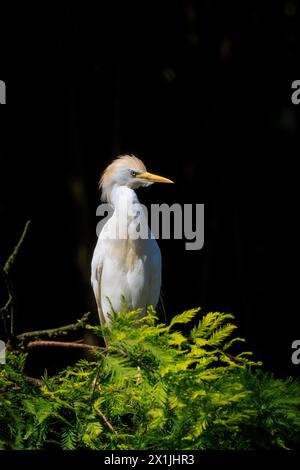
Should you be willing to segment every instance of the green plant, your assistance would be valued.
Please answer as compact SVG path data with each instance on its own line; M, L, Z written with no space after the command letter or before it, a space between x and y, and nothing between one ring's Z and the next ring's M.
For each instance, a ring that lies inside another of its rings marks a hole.
M9 353L6 365L0 366L0 449L35 449L53 447L68 449L267 449L279 447L298 448L300 443L300 384L296 381L276 379L258 369L259 364L252 360L249 352L233 352L243 340L232 335L236 327L232 322L232 315L215 312L200 315L196 308L174 316L169 325L160 323L153 308L149 308L146 317L140 318L139 311L130 312L124 307L123 312L112 315L112 328L104 332L108 344L107 348L94 348L92 361L82 360L51 378L45 374L40 382L33 383L27 379L23 371L27 353ZM184 330L188 330L187 324L199 315L199 323L184 334L178 327L184 324ZM103 336L102 328L88 326L95 334Z

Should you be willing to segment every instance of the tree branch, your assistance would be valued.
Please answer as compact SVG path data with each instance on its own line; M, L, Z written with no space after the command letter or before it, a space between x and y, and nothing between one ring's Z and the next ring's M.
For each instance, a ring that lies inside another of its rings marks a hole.
M13 380L15 383L15 385L11 386L11 385L4 387L0 388L0 393L3 393L9 390L10 391L18 391L22 389L21 385L15 380ZM41 386L43 382L39 379L25 375L24 378L26 382L32 385L37 386Z
M50 341L31 341L26 345L26 349L31 349L39 347L58 347L71 348L80 349L93 350L106 349L93 345L91 345L83 343L72 342Z
M8 258L4 266L5 267L0 266L0 270L4 280L8 295L8 299L5 305L0 309L0 313L2 317L4 326L5 333L8 341L13 341L14 337L14 315L16 303L14 290L13 285L10 278L10 270L21 247L24 241L31 221L29 219L26 223L21 236L18 242L10 256Z
M112 433L117 434L116 430L114 429L112 425L104 414L99 408L95 408L97 412L101 417L105 423Z
M0 313L2 317L4 326L5 333L8 341L12 339L13 335L13 319L14 307L16 302L15 299L15 295L11 280L9 274L5 269L5 267L0 266L0 271L3 278L8 295L8 299L5 305L0 309Z
M50 338L54 338L60 335L63 335L71 331L75 331L80 328L84 328L86 324L90 314L90 312L87 312L75 323L56 328L43 330L39 330L28 332L23 333L17 336L17 339L22 342L28 339L37 338L37 337L46 336Z
M25 376L25 380L30 384L36 386L41 386L43 382L42 381L42 380L32 377L28 376Z
M23 232L19 240L12 253L7 260L4 266L4 270L7 274L14 262L20 248L23 243L27 233L29 226L31 222L32 221L28 220L25 225Z
M8 258L4 266L5 267L0 266L0 273L4 280L8 295L8 298L5 304L0 310L0 315L3 321L5 334L7 337L7 347L15 349L21 348L30 349L41 347L60 347L90 350L105 349L100 347L77 342L48 341L36 341L37 338L45 336L49 338L54 338L60 335L64 335L71 331L75 331L80 328L84 328L90 314L90 312L85 313L80 320L75 323L56 328L26 332L15 336L14 331L14 323L15 295L13 285L10 278L10 270L25 239L31 221L29 219L26 223L20 238L12 253ZM32 384L35 379L29 379Z

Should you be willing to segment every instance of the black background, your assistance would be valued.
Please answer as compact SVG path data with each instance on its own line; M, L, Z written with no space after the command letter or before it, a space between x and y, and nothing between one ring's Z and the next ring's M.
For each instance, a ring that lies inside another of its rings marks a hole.
M194 306L201 306L204 311L218 310L234 313L240 334L247 338L247 347L276 375L299 375L300 366L291 364L292 342L300 336L296 324L299 311L297 300L297 266L292 238L297 237L298 140L300 108L291 103L291 82L300 78L297 70L300 48L299 1L248 2L183 0L170 2L60 2L26 3L3 16L4 27L1 31L1 76L7 86L7 106L1 106L0 189L0 219L1 227L0 262L4 263L17 240L27 219L33 220L28 236L13 272L18 301L18 331L59 326L73 321L89 310L93 310L93 321L98 322L90 281L90 262L96 241L96 209L101 199L97 187L100 174L113 157L121 153L133 153L143 159L149 171L169 177L177 183L173 186L155 185L138 192L143 203L205 203L205 243L201 251L185 251L184 241L164 240L159 241L163 257L163 289L168 317ZM65 352L40 354L40 368L57 368L64 363ZM0 285L1 305L5 302L4 287Z

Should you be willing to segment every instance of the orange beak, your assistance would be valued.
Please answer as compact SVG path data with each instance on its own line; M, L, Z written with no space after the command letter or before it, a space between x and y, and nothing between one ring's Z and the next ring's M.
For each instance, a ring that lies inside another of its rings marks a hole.
M138 175L139 180L140 178L150 182L169 183L174 183L173 181L167 178L157 175L147 172L145 172Z

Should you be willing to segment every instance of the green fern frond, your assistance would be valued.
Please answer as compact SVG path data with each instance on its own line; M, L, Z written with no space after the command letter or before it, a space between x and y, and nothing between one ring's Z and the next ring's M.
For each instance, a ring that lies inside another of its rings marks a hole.
M232 334L233 330L237 328L235 325L229 323L224 326L217 329L212 333L208 340L208 345L214 347L220 347L223 342Z
M218 312L209 312L199 321L198 326L194 327L191 332L191 337L193 340L198 337L206 339L211 333L228 319L233 319L233 315L229 314L226 314Z
M110 377L114 381L117 386L123 387L128 381L132 380L136 377L137 373L136 368L130 366L129 359L125 358L115 355L106 355L103 361L103 374Z
M98 448L97 443L98 438L101 433L102 433L103 429L102 425L99 422L95 421L93 422L89 422L85 428L84 434L82 436L82 442L86 447L90 449L95 450Z
M190 322L196 315L199 312L200 308L195 308L183 312L183 313L175 315L172 319L168 328L168 330L173 326L176 324L185 324Z
M175 331L169 335L168 342L169 345L172 346L180 346L187 341L187 338L181 333L177 331Z
M154 310L150 308L143 319L135 312L126 311L114 314L108 335L108 346L94 357L92 361L82 360L51 377L45 374L40 386L30 386L24 375L24 360L21 354L8 353L6 366L0 367L0 449L45 449L49 446L68 450L87 449L116 449L120 450L137 449L255 449L298 448L300 444L300 385L298 381L277 379L257 369L258 364L249 352L240 350L243 339L234 336L236 326L231 323L232 315L215 312L202 315L198 325L194 326L191 333L184 333L175 328L176 324L188 329L187 322L196 320L197 309L190 310L174 317L168 325L160 323ZM98 334L99 326L93 330Z
M61 438L61 446L63 450L74 450L76 449L77 439L77 433L71 428L69 428L62 433Z

